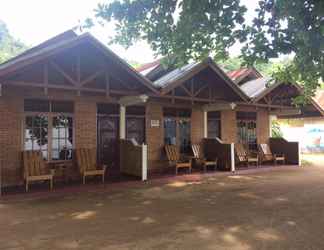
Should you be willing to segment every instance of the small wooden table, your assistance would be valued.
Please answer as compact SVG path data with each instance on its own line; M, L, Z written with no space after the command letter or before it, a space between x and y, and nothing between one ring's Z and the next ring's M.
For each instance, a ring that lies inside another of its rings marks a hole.
M50 167L50 168L55 170L55 173L54 178L60 180L64 180L65 183L67 183L69 179L68 171L67 170L73 165L72 160L52 160L54 161L49 161L48 163Z

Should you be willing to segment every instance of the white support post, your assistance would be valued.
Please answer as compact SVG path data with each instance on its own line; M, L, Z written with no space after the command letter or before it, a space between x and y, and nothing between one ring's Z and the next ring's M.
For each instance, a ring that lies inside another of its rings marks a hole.
M208 124L207 115L207 111L205 111L203 112L203 116L204 122L203 120L204 128L204 138L207 138L208 136Z
M120 105L120 129L119 127L120 131L120 139L125 139L126 137L126 106L122 105Z
M234 147L234 143L231 143L231 172L234 173L235 171L235 162Z
M147 168L148 164L147 163L148 159L147 150L147 145L143 144L142 145L142 181L146 181L147 179Z

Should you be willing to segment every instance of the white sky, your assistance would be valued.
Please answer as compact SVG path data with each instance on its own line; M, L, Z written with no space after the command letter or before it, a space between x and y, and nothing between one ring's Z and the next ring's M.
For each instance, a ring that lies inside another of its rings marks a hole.
M1 0L0 7L0 19L6 23L11 34L25 43L30 46L36 45L60 33L77 25L79 20L83 20L88 17L92 17L95 9L98 3L110 1L108 0L23 0ZM123 58L136 61L143 63L153 60L154 56L148 45L142 42L126 50L118 45L109 46L113 51ZM103 28L97 27L91 30L91 33L104 43L107 44L108 38L113 32L113 25L107 25ZM242 0L248 8L247 18L251 19L258 0ZM240 47L237 43L231 50L231 53L235 55L239 52Z

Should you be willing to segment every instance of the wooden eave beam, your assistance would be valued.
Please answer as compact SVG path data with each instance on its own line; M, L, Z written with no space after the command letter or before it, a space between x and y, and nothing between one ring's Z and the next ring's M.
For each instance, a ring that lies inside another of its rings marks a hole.
M80 83L80 86L82 86L90 82L105 72L101 69L102 70L98 70L93 74L89 76L84 80L83 79Z
M106 89L88 88L85 87L71 86L59 84L48 84L48 88L65 90L84 91L100 93L106 93ZM20 86L31 87L44 88L44 83L33 83L21 81L7 81L3 84L10 85ZM130 91L131 90L126 91L110 89L109 91L111 94L124 95L134 95L138 94L138 92Z

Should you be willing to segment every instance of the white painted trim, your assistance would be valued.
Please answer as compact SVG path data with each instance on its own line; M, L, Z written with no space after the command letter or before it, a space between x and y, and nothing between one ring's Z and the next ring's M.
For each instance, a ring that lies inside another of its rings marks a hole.
M120 124L119 122L120 128L120 139L125 139L126 137L126 107L124 105L120 105Z
M204 138L207 138L208 136L208 121L207 116L208 112L206 111L204 111L203 114L203 118L204 122L203 120L204 128Z
M148 164L147 163L148 159L147 150L147 145L143 144L142 145L142 181L146 181L147 179L147 168Z
M231 110L235 110L237 104L233 102L221 102L223 103L218 103L208 104L203 106L204 111L214 111Z
M235 157L234 153L235 155L234 148L234 143L231 143L231 172L233 172L234 174L235 170Z
M125 106L129 106L144 103L146 103L148 99L148 96L146 95L141 95L137 96L125 96L120 98L119 103L119 104Z

